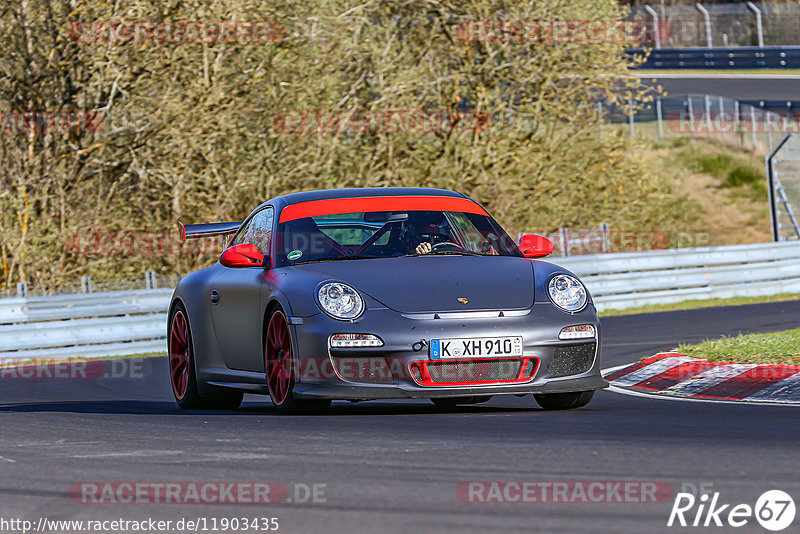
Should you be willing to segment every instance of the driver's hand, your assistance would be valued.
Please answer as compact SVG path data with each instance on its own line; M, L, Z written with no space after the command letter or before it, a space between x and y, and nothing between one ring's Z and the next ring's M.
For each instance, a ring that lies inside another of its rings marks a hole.
M422 242L417 246L415 250L417 254L426 254L431 252L432 251L432 247L430 243L426 242Z

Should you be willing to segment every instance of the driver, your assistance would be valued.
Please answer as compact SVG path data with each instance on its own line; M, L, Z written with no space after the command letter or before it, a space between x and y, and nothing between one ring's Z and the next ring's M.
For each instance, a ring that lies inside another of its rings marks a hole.
M411 212L409 215L409 221L415 230L415 234L414 242L418 243L414 249L416 254L426 254L431 253L435 244L450 241L450 236L449 225L442 213L430 212Z

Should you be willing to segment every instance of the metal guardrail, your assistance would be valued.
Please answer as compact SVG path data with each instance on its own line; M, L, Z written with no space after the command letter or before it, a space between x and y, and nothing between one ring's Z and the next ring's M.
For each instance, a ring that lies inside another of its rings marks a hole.
M570 270L580 276L591 293L599 310L619 309L650 304L679 302L683 300L765 295L779 293L800 293L800 241L624 253L601 254L553 258L549 260ZM0 363L12 360L112 356L165 351L166 316L172 288L41 297L0 299Z
M50 358L54 359L84 357L115 356L165 351L166 314L173 289L144 290L34 297L0 299L0 363L17 359Z
M756 296L783 293L800 293L800 241L714 247L708 247L556 258L551 261L568 269L580 276L590 292L599 310L618 309L654 304L671 303L694 299L726 298L738 296Z
M800 67L800 46L777 46L765 47L748 46L744 47L710 48L705 47L687 48L664 48L651 50L646 62L641 65L640 69L646 70L655 69L755 69L759 68L792 69ZM628 50L631 55L643 54L643 50Z

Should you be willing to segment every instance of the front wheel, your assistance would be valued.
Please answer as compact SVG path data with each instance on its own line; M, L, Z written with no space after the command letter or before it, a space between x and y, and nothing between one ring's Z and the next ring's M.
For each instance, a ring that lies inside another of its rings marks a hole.
M298 360L293 353L291 335L286 317L280 309L276 309L270 317L265 335L265 359L266 379L270 397L273 403L281 413L313 413L326 410L330 405L332 401L323 399L296 399L293 392L298 366Z
M579 408L588 404L593 397L594 391L590 391L548 394L534 394L535 401L545 410L563 410Z
M173 309L169 323L168 339L169 365L172 390L177 404L183 409L215 409L234 410L240 406L244 394L237 392L222 392L203 396L199 395L196 373L196 365L190 326L187 312L182 303L178 303Z

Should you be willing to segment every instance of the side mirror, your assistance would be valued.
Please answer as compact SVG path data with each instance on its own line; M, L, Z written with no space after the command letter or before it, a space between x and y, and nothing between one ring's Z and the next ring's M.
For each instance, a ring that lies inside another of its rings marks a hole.
M265 255L261 254L256 246L252 244L239 244L225 250L220 257L220 263L225 266L234 268L241 267L263 266L265 262Z
M534 234L526 234L521 237L519 247L526 258L537 258L544 257L550 254L554 251L554 245L548 238Z

